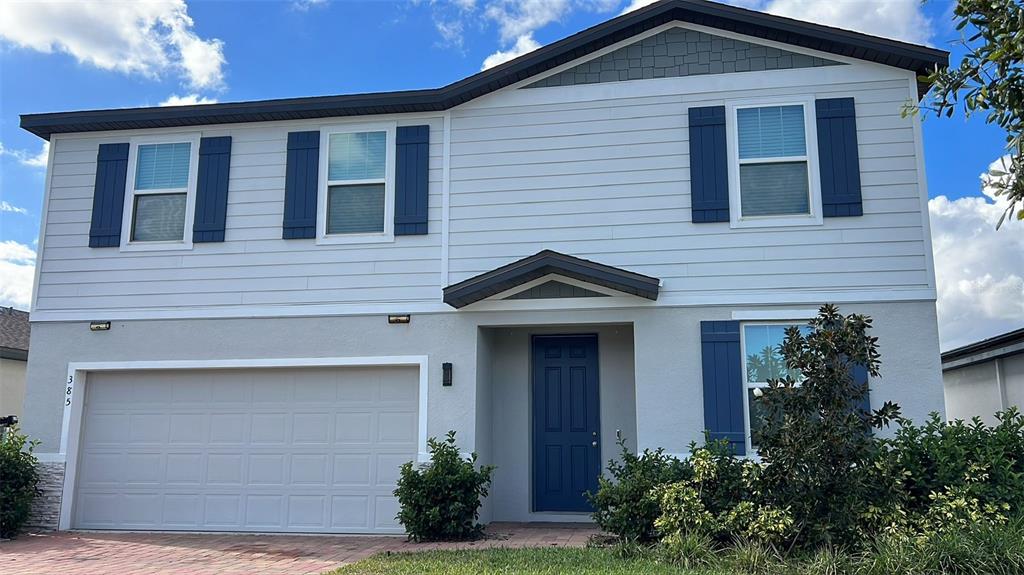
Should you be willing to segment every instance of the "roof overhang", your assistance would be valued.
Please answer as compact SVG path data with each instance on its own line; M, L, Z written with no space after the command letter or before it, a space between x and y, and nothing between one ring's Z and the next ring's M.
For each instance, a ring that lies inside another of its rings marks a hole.
M942 371L947 371L1015 355L1024 355L1024 328L1022 328L947 351L941 354Z
M56 133L83 132L174 127L383 114L435 112L445 110L544 72L661 25L674 21L696 24L913 71L922 77L935 68L948 66L948 52L936 49L777 16L703 0L663 0L592 27L505 63L440 88L420 90L199 105L116 109L31 114L21 115L21 127L45 139ZM928 84L919 82L919 96L928 90Z
M623 269L586 260L549 250L544 250L534 255L511 263L444 288L443 293L444 302L458 309L542 277L553 274L650 300L657 300L661 280Z

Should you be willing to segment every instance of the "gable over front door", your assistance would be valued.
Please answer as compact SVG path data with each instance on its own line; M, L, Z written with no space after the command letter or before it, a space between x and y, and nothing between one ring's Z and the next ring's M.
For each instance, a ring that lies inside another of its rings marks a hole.
M534 512L593 512L583 493L596 492L601 468L599 409L598 347L596 335L573 335L569 336L533 336L532 394L533 400L533 475Z

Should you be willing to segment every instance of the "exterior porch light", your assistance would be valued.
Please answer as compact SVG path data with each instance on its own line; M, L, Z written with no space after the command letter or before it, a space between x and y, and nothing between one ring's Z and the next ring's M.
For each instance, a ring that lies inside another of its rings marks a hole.
M448 362L444 362L442 365L442 385L446 387L452 386L452 363Z

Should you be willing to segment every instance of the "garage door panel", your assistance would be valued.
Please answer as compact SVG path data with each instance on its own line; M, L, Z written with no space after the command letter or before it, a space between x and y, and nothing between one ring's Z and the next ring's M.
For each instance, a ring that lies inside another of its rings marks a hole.
M130 529L316 532L399 532L396 502L392 494L401 464L416 458L418 377L414 368L319 368L298 370L149 372L89 374L73 526L100 529Z
M330 413L324 412L302 412L292 415L292 443L296 445L326 445L330 443L333 434L332 425L333 419Z
M165 481L168 486L175 487L194 487L202 484L206 471L206 456L201 453L168 453L166 457L166 470Z
M244 444L247 440L246 430L249 428L248 414L240 413L230 413L221 412L211 414L210 418L209 433L209 443L214 444Z
M334 462L333 485L345 487L367 487L371 486L370 479L372 453L354 453L334 455Z
M279 411L278 413L253 413L250 420L250 442L252 446L269 445L283 445L288 441L290 422L290 415Z
M170 528L197 529L202 522L202 507L203 497L198 493L189 493L185 494L168 494L163 497L163 524Z

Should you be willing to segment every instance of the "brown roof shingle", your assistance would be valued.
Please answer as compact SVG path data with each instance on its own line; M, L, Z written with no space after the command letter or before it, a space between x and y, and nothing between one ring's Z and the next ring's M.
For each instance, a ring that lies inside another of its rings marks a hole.
M27 352L29 348L30 332L29 313L9 307L0 307L0 350L7 351Z

